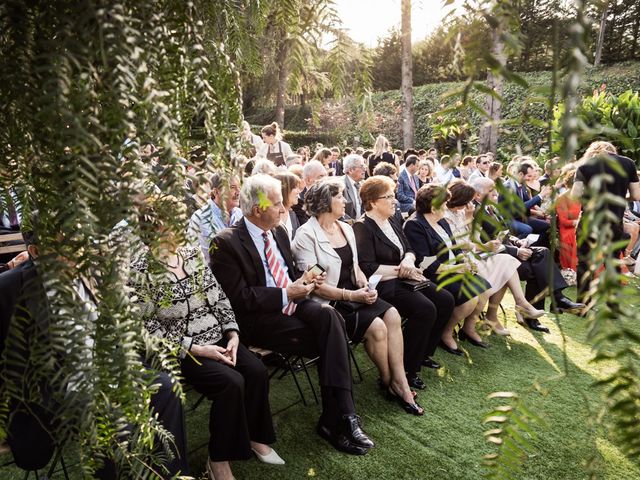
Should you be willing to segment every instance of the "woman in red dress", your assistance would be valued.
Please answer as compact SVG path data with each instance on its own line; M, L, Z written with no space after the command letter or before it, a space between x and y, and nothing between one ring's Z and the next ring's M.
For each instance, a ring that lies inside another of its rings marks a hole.
M581 211L581 205L579 200L573 199L570 195L576 169L575 165L567 165L563 170L562 175L562 186L567 189L557 197L556 208L558 221L560 246L559 247L561 269L566 269L577 270L577 254L576 229Z

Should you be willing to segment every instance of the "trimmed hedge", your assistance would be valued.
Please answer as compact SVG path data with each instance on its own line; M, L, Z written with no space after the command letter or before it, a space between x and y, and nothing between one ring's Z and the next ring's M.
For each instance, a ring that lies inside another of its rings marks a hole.
M398 147L402 146L401 115L401 94L399 89L372 94L374 125L368 132L358 128L359 119L356 113L356 107L352 102L348 103L351 118L347 127L347 136L326 129L319 134L309 134L307 118L311 117L310 107L289 107L285 112L286 128L292 130L303 130L297 133L286 132L286 140L298 146L298 141L308 145L319 141L327 145L342 141L350 145L354 143L354 137L360 137L360 144L370 146L377 134L381 133L388 137L392 145ZM431 125L434 121L431 115L452 102L442 98L445 93L463 86L462 82L445 82L414 87L414 132L416 148L426 148L432 144ZM617 95L629 89L636 91L640 90L640 62L624 62L586 70L580 90L587 96L606 83L607 91ZM527 90L515 84L509 83L504 85L502 112L503 119L518 120L526 113L534 118L546 119L547 106L540 102L527 98ZM514 152L518 146L525 151L530 150L538 151L540 147L547 147L547 130L525 121L521 132L519 125L503 128L498 147L505 152ZM551 72L546 71L521 74L534 89L548 90L551 84ZM264 125L273 121L275 110L265 108L247 113L247 119L251 124ZM467 133L471 140L476 136L483 120L477 112L467 109L466 115L470 128ZM483 106L484 96L475 90L470 97ZM558 98L563 79L559 80Z

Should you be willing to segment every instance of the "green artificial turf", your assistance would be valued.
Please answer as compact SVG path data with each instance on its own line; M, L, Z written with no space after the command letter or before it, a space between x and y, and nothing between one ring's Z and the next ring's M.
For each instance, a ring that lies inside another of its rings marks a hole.
M566 359L563 350L563 337L554 316L541 319L551 330L551 334L534 333L517 325L509 313L508 326L513 334L509 338L490 336L491 349L483 350L459 343L470 355L458 358L439 350L434 357L445 366L439 372L424 369L421 375L429 388L419 393L418 401L427 409L424 417L411 417L379 392L376 382L377 374L360 345L356 351L359 364L364 371L364 381L355 386L357 409L364 422L365 429L377 445L364 457L355 457L337 452L315 434L314 428L320 411L319 406L296 404L274 416L278 438L275 448L288 464L281 467L260 464L256 459L231 465L237 479L298 479L305 478L340 479L477 479L483 475L482 456L496 450L484 440L483 432L489 428L481 423L484 415L500 401L486 401L486 395L496 391L515 391L544 421L546 425L535 427L536 435L519 479L586 479L592 470L599 479L640 479L640 468L623 455L609 433L595 421L602 407L601 390L592 384L607 373L591 364L592 352L585 341L586 331L584 320L570 315L559 316L566 343ZM187 415L190 462L193 474L202 479L207 452L209 405L205 402ZM272 379L272 411L279 411L298 399L291 377L280 379ZM6 467L0 471L0 480L24 478L17 470ZM76 466L71 468L73 478L81 478ZM311 398L308 386L300 375L307 397ZM197 395L189 394L189 407L195 400ZM68 454L67 463L74 463L73 454ZM626 301L640 303L640 296ZM11 458L0 457L2 464ZM512 311L506 299L507 311ZM640 334L640 325L634 330Z

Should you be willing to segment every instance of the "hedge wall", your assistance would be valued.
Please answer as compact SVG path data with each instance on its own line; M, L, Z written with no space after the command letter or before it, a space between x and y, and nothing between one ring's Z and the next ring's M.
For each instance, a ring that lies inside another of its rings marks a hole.
M365 131L358 128L359 120L352 102L344 101L344 108L349 110L349 120L339 130L316 127L308 134L309 124L306 119L312 117L309 107L290 107L285 111L286 130L302 130L298 133L286 132L287 138L294 147L319 141L325 144L336 143L354 144L354 137L360 137L360 144L371 145L376 135L381 132L389 138L393 146L402 146L401 120L401 95L399 90L384 91L372 94L373 114L371 128ZM430 146L432 142L430 125L432 121L431 115L444 106L443 93L463 87L461 82L448 82L414 87L415 147L421 148ZM581 91L587 95L605 83L610 93L619 94L628 89L640 90L640 62L625 62L596 68L588 68L584 75ZM502 113L504 119L519 119L525 110L536 118L545 119L547 107L541 103L527 102L527 92L520 86L511 83L504 85ZM499 149L512 152L519 145L524 151L546 146L546 131L527 122L523 130L531 141L531 146L520 133L517 126L511 127L500 135ZM264 108L245 113L247 120L254 125L264 125L274 120L274 108ZM521 74L532 87L548 88L551 83L551 71ZM466 114L469 122L471 139L477 134L482 121L478 113L469 109ZM482 106L484 96L473 91L472 98Z

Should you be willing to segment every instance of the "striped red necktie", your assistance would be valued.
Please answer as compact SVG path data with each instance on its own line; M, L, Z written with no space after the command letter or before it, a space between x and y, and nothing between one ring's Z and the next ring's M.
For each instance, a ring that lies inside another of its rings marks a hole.
M263 232L262 234L265 244L265 256L267 260L268 266L278 288L286 289L290 282L290 280L276 256L271 246L271 243L267 232ZM290 316L294 313L297 305L292 300L282 309L283 313Z

